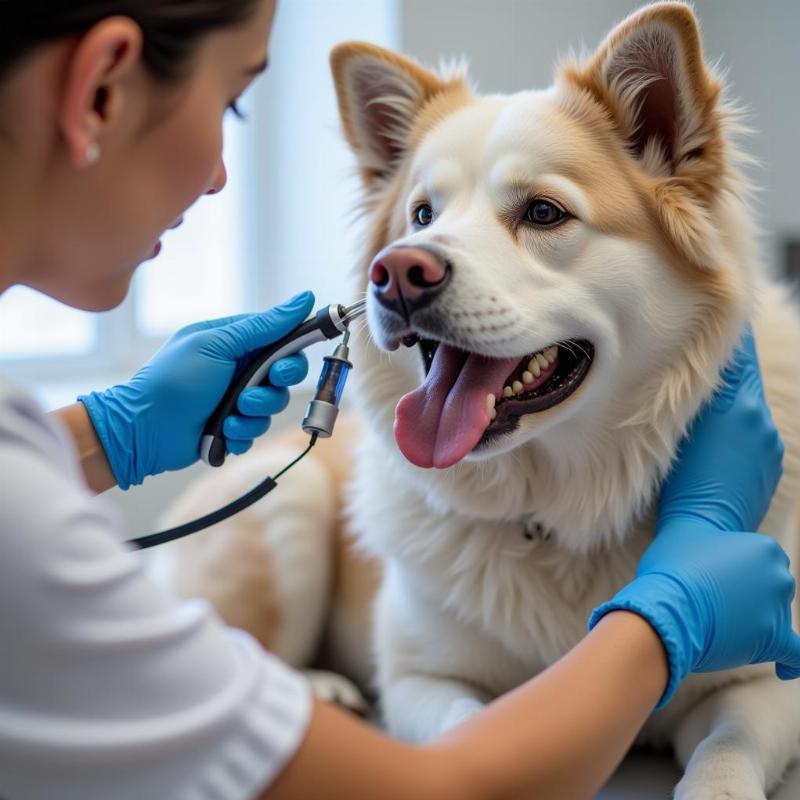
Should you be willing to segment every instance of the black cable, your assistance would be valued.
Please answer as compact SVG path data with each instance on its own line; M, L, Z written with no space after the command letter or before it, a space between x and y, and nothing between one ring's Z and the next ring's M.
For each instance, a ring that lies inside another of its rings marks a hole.
M319 434L314 433L306 450L301 453L297 458L285 467L275 477L269 477L245 495L224 507L201 518L168 530L140 537L129 541L131 545L143 550L183 538L227 519L252 505L272 491L277 485L277 480L306 456L316 443Z

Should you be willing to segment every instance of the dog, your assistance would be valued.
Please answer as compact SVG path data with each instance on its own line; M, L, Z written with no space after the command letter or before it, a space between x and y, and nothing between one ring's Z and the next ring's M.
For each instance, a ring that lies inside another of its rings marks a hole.
M364 43L342 43L331 56L344 134L358 161L370 234L354 279L354 295L368 297L368 325L354 331L352 344L354 421L285 476L275 498L177 549L170 580L184 594L207 596L229 623L246 628L291 664L306 665L317 655L364 687L376 685L386 726L393 735L418 743L436 737L561 658L585 635L589 613L633 578L638 559L652 538L658 491L690 422L715 389L748 320L752 320L768 402L785 445L784 474L761 529L796 554L800 464L800 321L788 289L769 277L760 261L752 191L743 175L742 126L718 75L704 62L698 21L688 5L667 1L646 6L616 27L593 55L561 64L550 89L478 97L460 69L435 73L398 54ZM674 794L680 800L764 800L795 756L800 738L800 684L777 680L772 664L688 677L668 706L651 716L638 740L672 747L685 772ZM187 519L236 497L297 454L304 439L264 445L227 471L198 483L172 509L165 522Z

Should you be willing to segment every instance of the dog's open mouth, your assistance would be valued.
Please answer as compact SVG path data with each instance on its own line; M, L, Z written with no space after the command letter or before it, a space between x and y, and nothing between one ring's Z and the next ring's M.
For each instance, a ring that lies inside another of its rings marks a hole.
M479 446L499 435L513 430L522 416L544 411L563 402L577 390L588 373L594 358L594 347L588 340L572 340L556 344L520 358L491 358L464 351L449 345L411 335L402 340L406 346L419 345L425 362L426 379L421 386L401 399L396 411L395 434L398 445L405 456L416 466L444 468L454 465Z

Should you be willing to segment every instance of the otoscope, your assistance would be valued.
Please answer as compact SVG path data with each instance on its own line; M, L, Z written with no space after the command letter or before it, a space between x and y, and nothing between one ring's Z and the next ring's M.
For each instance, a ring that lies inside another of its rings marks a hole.
M236 411L239 395L247 388L267 384L270 367L282 358L299 352L313 344L343 336L343 340L330 356L326 356L315 394L308 406L301 428L311 436L308 448L275 476L268 478L244 496L223 508L194 521L166 531L137 538L128 542L142 550L179 539L209 527L230 517L253 504L277 486L277 480L303 458L316 443L318 438L328 438L332 435L346 381L352 366L349 360L349 324L366 313L366 299L351 306L330 305L322 309L280 340L253 353L230 386L206 424L200 446L201 459L213 467L220 467L225 463L226 449L223 427L225 419Z

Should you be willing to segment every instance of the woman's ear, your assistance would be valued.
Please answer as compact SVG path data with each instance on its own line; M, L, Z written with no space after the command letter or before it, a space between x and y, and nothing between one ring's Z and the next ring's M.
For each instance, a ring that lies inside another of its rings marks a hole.
M143 46L143 35L139 25L127 17L112 17L102 21L81 37L68 60L63 88L60 97L59 122L72 164L79 168L90 166L99 156L103 135L120 113L125 93L125 79L139 65Z

